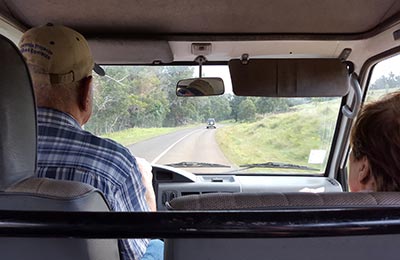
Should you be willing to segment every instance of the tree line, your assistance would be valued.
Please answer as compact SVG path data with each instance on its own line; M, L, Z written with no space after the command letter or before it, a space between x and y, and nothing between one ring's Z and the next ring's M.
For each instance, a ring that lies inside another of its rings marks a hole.
M298 99L244 97L228 94L220 96L204 97L176 97L175 86L180 79L192 78L194 73L194 67L182 66L107 66L105 77L96 77L94 81L95 86L93 112L91 119L84 128L96 134L109 133L135 127L145 128L152 127L175 127L190 124L206 122L207 118L215 118L216 121L233 120L238 122L253 121L258 114L274 113L287 111L294 105L310 102L308 98Z
M396 75L392 72L390 72L386 75L383 75L377 79L373 84L372 82L370 89L383 89L398 88L400 85L400 75Z

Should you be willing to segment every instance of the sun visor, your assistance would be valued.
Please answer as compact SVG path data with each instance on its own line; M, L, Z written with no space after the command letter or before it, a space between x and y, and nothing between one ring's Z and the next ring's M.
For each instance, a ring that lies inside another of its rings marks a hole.
M88 39L89 44L96 63L105 64L150 64L156 61L160 61L164 63L169 63L173 61L173 55L170 47L168 41L135 40L96 39Z
M338 97L345 96L349 90L350 83L348 71L345 64L337 59L251 59L247 61L243 61L238 59L229 60L229 66L232 82L233 91L236 95L243 96L287 97Z

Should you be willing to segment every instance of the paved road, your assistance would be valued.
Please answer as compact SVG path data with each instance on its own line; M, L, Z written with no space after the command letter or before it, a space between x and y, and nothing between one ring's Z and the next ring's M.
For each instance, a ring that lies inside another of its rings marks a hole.
M141 142L135 144L128 147L133 154L137 156L142 157L155 164L161 164L183 162L200 162L215 163L227 165L234 167L226 158L220 149L215 139L215 134L217 130L213 129L205 129L205 127L201 127L199 128L195 128L187 129L157 137ZM212 173L225 172L231 170L230 168L213 168L211 172L210 168L184 168L191 172L202 173Z

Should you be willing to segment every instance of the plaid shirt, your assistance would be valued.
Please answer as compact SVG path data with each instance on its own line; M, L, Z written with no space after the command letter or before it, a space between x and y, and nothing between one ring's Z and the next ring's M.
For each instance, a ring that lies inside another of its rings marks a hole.
M56 110L45 108L38 108L38 176L63 180L77 181L89 184L102 191L113 211L149 211L145 197L145 188L141 180L141 176L135 159L125 147L111 140L100 138L82 129L78 122L68 114ZM140 259L146 250L149 240L144 239L119 240L120 253L123 260L134 259Z

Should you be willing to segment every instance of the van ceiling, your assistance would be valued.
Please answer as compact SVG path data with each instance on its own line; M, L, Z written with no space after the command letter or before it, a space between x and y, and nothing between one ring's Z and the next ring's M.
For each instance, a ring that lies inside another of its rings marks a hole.
M362 66L367 59L399 45L393 38L393 32L400 29L400 0L205 0L201 1L189 0L49 0L0 0L0 22L10 23L21 31L50 22L56 24L63 24L79 31L87 38L92 49L95 60L101 64L144 64L180 62L192 62L196 57L191 51L191 43L196 42L205 42L212 43L212 53L206 56L208 61L224 62L234 58L240 58L243 53L249 54L251 58L337 58L345 47L353 50L348 59L355 64L356 71L360 72Z
M94 35L100 36L105 35L109 36L117 34L124 36L135 34L148 34L161 36L184 35L206 35L275 34L316 34L358 35L375 32L379 27L397 20L400 16L400 1L396 0L295 0L205 0L201 1L181 0L147 0L143 1L135 0L70 0L66 1L44 0L0 0L0 14L8 19L12 19L25 29L50 22L69 26L78 30L87 36Z

